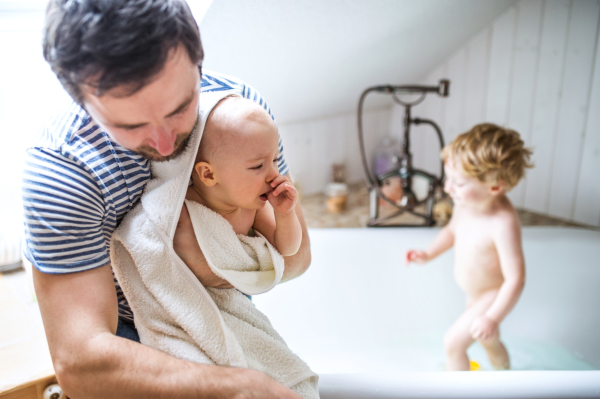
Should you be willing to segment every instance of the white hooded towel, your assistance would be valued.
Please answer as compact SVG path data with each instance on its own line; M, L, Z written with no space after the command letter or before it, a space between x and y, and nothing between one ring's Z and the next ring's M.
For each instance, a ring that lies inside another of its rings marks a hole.
M199 121L193 132L187 149L173 161L152 164L153 179L148 183L141 201L124 219L111 238L111 261L114 272L134 313L134 318L141 342L178 358L205 364L254 369L263 372L306 398L318 398L318 376L290 349L265 316L242 293L254 295L268 291L280 282L284 267L283 258L267 240L259 234L255 237L236 235L231 225L217 213L197 203L185 200L185 196L202 133L208 116L215 105L230 93L202 93ZM213 272L231 283L236 289L205 288L173 250L173 238L184 199L188 209L199 244Z

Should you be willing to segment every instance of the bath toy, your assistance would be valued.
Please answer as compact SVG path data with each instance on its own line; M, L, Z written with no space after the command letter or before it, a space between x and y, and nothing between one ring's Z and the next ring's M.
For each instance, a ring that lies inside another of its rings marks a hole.
M470 365L470 371L479 371L481 368L478 362L474 361L475 360L471 360L469 361Z

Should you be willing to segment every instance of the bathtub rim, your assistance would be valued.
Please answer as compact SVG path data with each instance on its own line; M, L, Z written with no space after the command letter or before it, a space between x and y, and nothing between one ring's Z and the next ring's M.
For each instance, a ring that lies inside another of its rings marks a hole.
M515 399L600 398L600 370L572 371L535 371L488 371L466 372L422 372L343 374L320 374L320 394L323 399L394 398L402 399L415 398L474 398Z

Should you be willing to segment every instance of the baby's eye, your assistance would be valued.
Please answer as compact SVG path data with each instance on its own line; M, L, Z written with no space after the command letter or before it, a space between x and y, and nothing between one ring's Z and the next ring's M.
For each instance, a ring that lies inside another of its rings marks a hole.
M273 161L275 163L279 162L278 161L278 158L274 158Z
M248 168L252 170L257 170L261 168L263 165L261 164L259 165L258 165L254 167Z

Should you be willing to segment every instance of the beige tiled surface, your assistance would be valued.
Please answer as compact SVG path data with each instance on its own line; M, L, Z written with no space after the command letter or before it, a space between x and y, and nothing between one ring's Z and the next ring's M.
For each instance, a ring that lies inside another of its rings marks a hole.
M366 187L362 182L351 186L348 201L348 206L346 211L336 214L328 213L326 207L326 198L324 194L311 195L301 199L301 203L306 221L309 228L357 227L365 227L368 220L368 210L369 206L368 193ZM599 230L591 227L523 210L518 210L519 215L523 226L561 226L582 227ZM408 215L400 218L401 222L408 223L421 222L416 218ZM380 213L385 214L386 209L382 209Z

